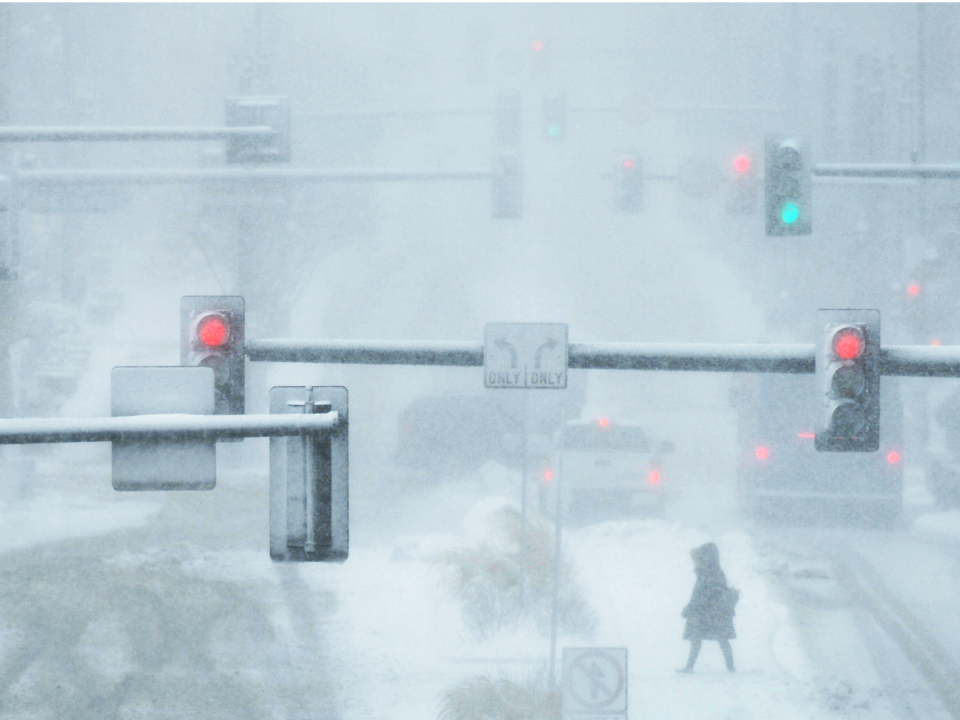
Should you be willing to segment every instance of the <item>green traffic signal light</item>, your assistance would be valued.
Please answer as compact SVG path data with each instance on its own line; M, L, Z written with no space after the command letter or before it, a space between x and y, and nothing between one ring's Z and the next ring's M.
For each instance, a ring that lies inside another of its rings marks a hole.
M560 136L561 130L560 126L555 124L548 125L548 135L552 138L556 138Z
M781 220L784 224L790 225L796 222L799 218L800 214L800 210L796 202L788 201L781 206L780 216Z

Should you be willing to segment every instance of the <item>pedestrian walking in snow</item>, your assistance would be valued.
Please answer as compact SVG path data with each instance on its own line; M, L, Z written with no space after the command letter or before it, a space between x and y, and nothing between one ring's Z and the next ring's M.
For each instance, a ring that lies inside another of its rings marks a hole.
M690 640L690 653L686 666L677 672L692 673L703 640L717 640L720 646L729 672L735 672L732 650L729 640L736 637L733 621L736 603L739 597L739 591L728 587L725 575L719 564L719 552L715 543L707 543L690 551L697 578L690 601L680 614L687 620L682 638Z

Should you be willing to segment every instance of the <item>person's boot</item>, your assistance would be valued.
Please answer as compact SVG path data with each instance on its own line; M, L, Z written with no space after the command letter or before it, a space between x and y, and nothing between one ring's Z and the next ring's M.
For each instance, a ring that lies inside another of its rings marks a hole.
M684 667L676 670L676 672L681 673L693 673L693 667L694 666L688 665Z

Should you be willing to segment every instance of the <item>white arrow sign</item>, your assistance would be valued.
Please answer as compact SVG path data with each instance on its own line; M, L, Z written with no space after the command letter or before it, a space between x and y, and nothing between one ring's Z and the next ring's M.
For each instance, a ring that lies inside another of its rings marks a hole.
M485 325L484 366L485 388L515 388L562 389L566 387L567 365L567 328L566 324L526 323L494 323Z

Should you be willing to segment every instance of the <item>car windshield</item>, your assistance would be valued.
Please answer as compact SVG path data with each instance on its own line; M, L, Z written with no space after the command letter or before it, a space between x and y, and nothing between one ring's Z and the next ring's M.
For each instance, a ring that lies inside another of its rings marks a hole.
M397 2L103 3L8 2L0 10L0 720L960 720L960 3Z

